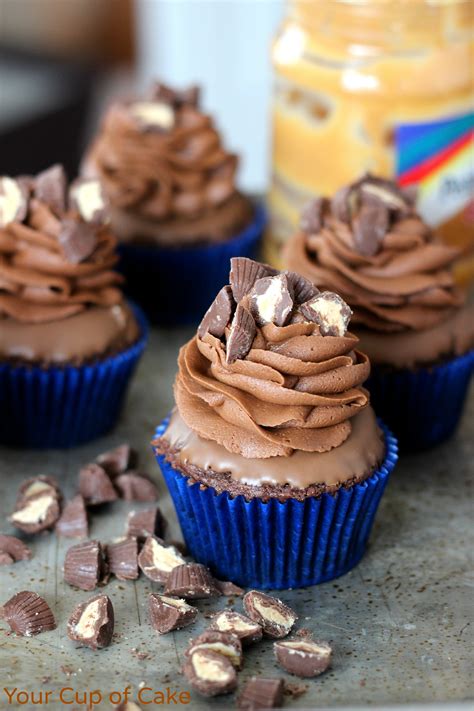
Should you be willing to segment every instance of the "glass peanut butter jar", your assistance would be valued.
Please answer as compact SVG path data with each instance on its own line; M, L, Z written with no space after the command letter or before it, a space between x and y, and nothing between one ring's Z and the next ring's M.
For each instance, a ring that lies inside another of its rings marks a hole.
M465 253L457 268L461 281L474 276L474 83L473 0L288 0L287 14L275 40L272 51L275 79L272 109L273 131L273 170L269 201L271 220L265 246L266 260L278 264L280 248L294 230L302 207L308 199L317 195L328 196L366 171L397 178L400 184L418 188L418 208L425 219L445 240L462 248Z

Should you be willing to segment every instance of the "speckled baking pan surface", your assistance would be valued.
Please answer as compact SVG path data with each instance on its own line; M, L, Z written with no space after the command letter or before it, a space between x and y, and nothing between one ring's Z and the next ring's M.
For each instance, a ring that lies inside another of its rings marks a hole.
M295 690L284 698L285 708L310 708L466 701L474 695L472 676L473 621L472 616L472 501L469 488L474 476L474 399L472 389L462 425L455 439L429 453L401 459L382 502L367 555L353 571L335 581L311 588L277 593L299 616L299 626L314 632L314 637L329 641L334 649L333 667L319 678L303 680L290 676L277 667L270 638L247 649L239 686L252 675L283 676ZM4 689L44 694L40 708L87 708L90 690L102 690L104 701L94 708L112 708L107 697L130 684L135 701L141 688L143 701L153 701L156 693L173 694L192 690L180 671L190 636L196 637L208 624L207 614L229 607L229 597L196 601L201 614L192 626L160 637L148 624L147 595L162 588L144 577L126 582L114 578L101 590L112 599L115 610L115 632L111 646L95 652L87 648L78 648L67 638L66 625L73 608L90 595L70 587L63 580L62 567L66 550L76 541L43 533L31 539L32 560L0 567L0 605L20 590L33 590L46 599L55 614L57 629L28 639L9 634L7 624L0 622L0 708L39 708L24 696L9 701ZM172 386L178 348L192 333L183 331L153 331L150 344L131 389L125 413L116 432L100 440L70 451L21 451L0 448L0 487L1 533L15 533L5 519L14 509L17 489L24 479L41 474L57 476L67 499L74 495L79 467L107 449L126 440L139 450L144 467L157 476L149 442L157 425L172 406ZM149 505L116 502L93 515L89 536L107 542L122 535L128 511ZM170 539L180 535L164 482L159 479L160 507L171 525ZM191 691L191 708L233 707L234 696L203 700ZM58 701L60 689L74 689L63 694L66 705ZM242 599L235 597L233 607L242 612Z

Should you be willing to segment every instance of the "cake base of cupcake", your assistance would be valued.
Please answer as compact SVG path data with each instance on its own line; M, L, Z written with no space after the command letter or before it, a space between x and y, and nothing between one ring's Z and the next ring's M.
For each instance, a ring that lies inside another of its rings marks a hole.
M366 384L371 394L371 403L374 409L392 429L398 439L401 451L412 452L425 450L443 442L453 435L461 417L471 377L474 372L474 350L443 364L429 368L425 367L414 370L403 369L393 370L373 365L370 377Z
M11 446L35 448L66 448L76 446L103 435L113 428L119 416L129 381L146 345L148 329L146 318L138 307L133 304L132 309L139 325L140 338L128 348L112 356L81 366L47 367L22 365L0 364L0 444Z
M247 500L242 496L231 497L227 492L217 493L212 487L202 488L171 465L163 455L157 454L157 459L173 500L186 544L193 558L209 567L219 578L230 579L243 586L264 589L279 589L303 587L318 584L343 575L358 563L366 549L367 542L381 497L397 460L397 444L395 438L383 424L379 423L383 431L386 449L385 458L380 467L364 481L339 490L335 495L326 493L319 497L308 497L301 502L291 498L284 502L274 499L265 502L258 498ZM156 436L160 437L168 427L168 417L157 429Z
M166 326L195 324L199 322L218 291L228 282L229 264L231 257L238 256L252 258L256 256L266 220L266 214L263 206L256 206L253 221L237 236L217 243L191 247L164 247L122 243L119 247L120 261L117 269L125 276L126 282L125 291L135 301L141 305L152 323Z

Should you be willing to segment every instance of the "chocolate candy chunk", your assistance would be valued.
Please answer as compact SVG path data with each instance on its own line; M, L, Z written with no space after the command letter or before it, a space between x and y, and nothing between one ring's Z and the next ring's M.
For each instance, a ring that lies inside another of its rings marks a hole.
M59 504L55 494L48 492L33 495L23 499L19 504L9 519L13 526L29 534L34 534L52 528L58 519L60 514Z
M66 260L73 264L78 264L85 260L93 253L97 245L97 233L96 228L92 224L67 218L62 221L61 228L58 239L60 243Z
M290 271L285 271L284 273L286 277L293 300L296 305L302 304L319 293L319 290L307 279L298 273Z
M24 502L25 499L41 494L49 493L54 496L60 501L63 498L57 480L53 477L45 476L41 475L36 477L30 478L23 482L18 491L17 501L17 505Z
M240 639L242 644L245 645L261 640L263 632L262 627L257 623L253 621L249 618L237 612L230 610L224 610L215 616L211 624L210 629L231 633L235 635Z
M367 174L362 180L359 185L360 197L362 201L368 200L386 206L387 208L400 214L407 213L408 203L405 196L400 188L392 181Z
M114 627L114 611L112 603L110 599L107 595L97 595L90 598L76 607L70 617L67 624L67 630L68 636L72 641L77 642L82 646L87 646L94 650L109 646L112 639Z
M69 195L69 202L72 209L77 210L85 222L92 223L96 225L103 224L107 219L107 212L106 199L100 181L96 179L84 178L79 178L71 184Z
M125 443L113 449L99 455L96 461L112 478L127 471L134 467L138 462L138 456L135 450L128 444Z
M252 710L274 708L282 706L283 702L284 686L283 679L271 679L260 677L252 677L247 682L237 701L237 708Z
M264 325L268 323L272 323L278 326L284 326L291 315L293 307L293 300L289 288L287 278L284 274L280 274L272 277L267 277L257 280L250 295L250 309L256 321L260 325Z
M32 554L30 549L19 539L13 536L5 535L0 535L0 565L11 564L20 561L30 559Z
M62 165L56 164L46 170L39 173L35 179L35 195L37 199L45 203L58 215L62 215L66 208L66 176Z
M110 573L115 575L120 580L132 580L137 579L139 575L138 564L138 543L136 538L124 538L107 546L107 560Z
M114 480L114 484L119 493L121 498L127 501L149 502L157 500L158 496L158 492L156 486L150 479L135 472L131 471L120 475Z
M22 222L26 217L28 210L28 193L20 181L5 176L0 178L0 227L5 227L12 222Z
M258 280L264 277L272 276L279 273L267 265L265 265L244 257L233 257L231 260L230 284L235 302L239 303L243 297L250 293L256 282Z
M118 499L118 495L109 476L106 472L104 468L97 464L91 463L82 468L79 473L79 490L88 505L98 505L114 501Z
M256 333L256 326L255 321L251 313L240 303L237 307L231 326L226 346L226 362L230 364L234 362L238 359L244 359L251 349Z
M352 209L355 209L355 206L353 197L355 194L353 190L353 184L348 186L344 186L337 191L331 200L331 212L337 219L348 224L350 223Z
M230 286L224 286L220 291L204 316L198 328L198 336L202 339L206 333L209 333L217 338L221 338L225 334L225 329L231 319L233 311L235 306Z
M172 106L165 102L161 101L137 101L129 105L129 111L141 131L153 131L166 132L173 128L175 121L175 112Z
M243 598L243 604L245 611L250 618L262 626L264 634L273 638L281 638L286 636L291 630L297 618L297 614L280 600L264 593L253 590L245 594Z
M352 315L352 311L343 299L338 295L332 292L325 291L319 294L301 306L301 311L305 318L310 321L318 324L320 328L320 333L324 336L332 336L341 337L345 335Z
M389 215L387 209L382 205L363 204L358 213L352 220L354 244L357 250L361 255L368 256L374 256L379 250L385 236L389 229Z
M236 669L240 669L243 661L242 652L242 645L240 639L235 635L229 632L221 632L216 630L208 629L196 638L191 640L185 652L185 657L192 657L195 652L202 649L211 650L226 657Z
M241 596L244 594L244 590L232 582L228 581L221 581L216 579L216 583L220 591L223 596Z
M141 707L137 704L135 702L129 701L114 707L114 711L142 711L142 707Z
M146 540L138 558L139 565L144 574L153 581L165 583L170 573L176 567L185 564L185 561L177 550L173 546L168 546L160 539L153 537L148 537Z
M72 586L86 591L90 591L96 588L105 579L107 572L107 568L103 549L99 541L95 540L90 540L73 546L69 548L66 554L64 564L64 578L67 583Z
M311 200L304 206L301 214L300 223L301 230L309 234L316 234L322 229L325 215L329 213L329 201L325 198L319 197Z
M235 669L226 657L209 649L200 649L194 653L183 667L183 671L186 677L196 691L205 696L210 697L231 692L237 687L237 677Z
M317 676L324 672L330 666L332 655L332 648L325 642L317 642L307 639L296 639L298 640L274 642L274 651L278 664L284 669L290 673L303 678Z
M28 591L21 591L15 595L0 608L0 617L4 619L8 624L13 632L19 635L26 636L31 636L36 635L45 631L54 630L56 627L54 616L49 606L44 599L34 592Z
M149 612L150 621L153 628L160 634L164 634L177 629L190 625L196 618L198 610L190 605L184 600L151 593L148 598Z
M59 519L56 524L56 530L57 534L64 537L75 538L87 537L88 533L88 520L86 507L84 499L79 493L69 501L66 504Z
M199 87L194 85L184 90L176 90L168 86L161 82L155 82L151 94L152 99L168 103L177 109L185 105L196 107L198 108L200 92Z
M150 536L162 537L166 528L166 522L159 508L156 508L139 511L131 511L128 515L125 536L135 536L139 540L143 540Z
M195 563L177 565L170 573L166 581L165 594L181 597L188 599L202 599L206 598L217 597L221 595L220 591L215 580L208 569L203 565Z

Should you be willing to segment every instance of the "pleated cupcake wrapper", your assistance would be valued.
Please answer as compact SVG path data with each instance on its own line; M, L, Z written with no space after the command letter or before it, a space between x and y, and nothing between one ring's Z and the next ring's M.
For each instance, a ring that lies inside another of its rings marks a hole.
M375 411L391 428L398 439L401 451L414 451L427 449L449 438L454 432L461 417L471 377L474 371L474 350L445 364L428 369L389 371L373 366L370 378L366 384L371 394L371 403Z
M171 466L161 454L156 457L171 494L189 552L194 559L210 567L217 577L230 580L244 586L265 589L297 588L320 583L333 579L349 571L363 556L378 506L390 474L397 462L397 442L388 429L381 422L386 444L386 457L380 468L365 481L346 489L342 488L334 495L324 494L319 498L309 497L303 501L291 499L282 503L275 499L265 502L257 498L247 501L241 495L233 498L226 492L218 494L212 487L203 489ZM157 437L164 432L168 422L168 418L157 428Z
M122 352L91 364L76 367L72 366L59 367L15 366L0 363L0 444L36 448L66 448L78 445L105 434L113 427L118 419L129 381L146 344L148 330L147 321L140 309L132 305L141 333L139 340Z
M164 325L176 325L195 324L199 322L222 286L228 283L231 257L238 256L256 258L260 240L266 221L266 215L263 206L256 206L253 222L237 236L219 243L204 246L167 248L163 247L122 244L119 249L120 257L119 269L126 278L126 291L132 299L140 304L152 323Z

